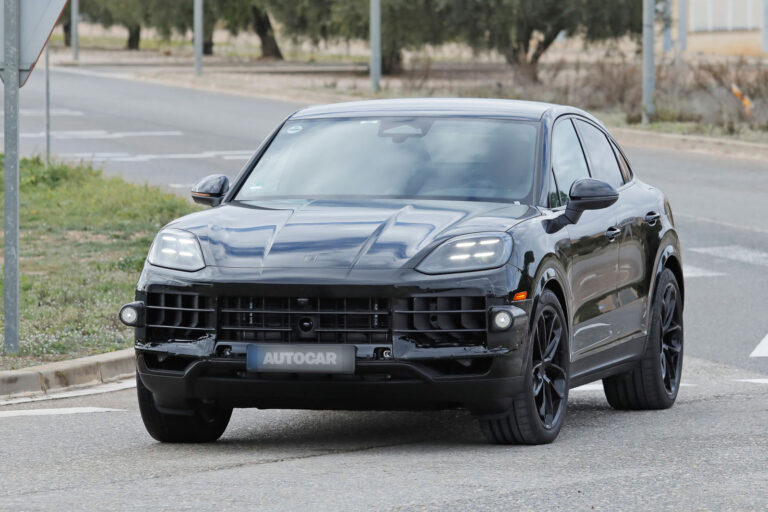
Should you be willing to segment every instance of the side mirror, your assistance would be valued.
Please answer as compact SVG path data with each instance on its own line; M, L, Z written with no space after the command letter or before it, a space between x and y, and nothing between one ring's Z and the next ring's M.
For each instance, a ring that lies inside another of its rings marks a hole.
M229 180L227 176L223 175L209 175L198 182L192 189L191 193L193 200L197 203L210 206L215 206L219 205L229 189Z
M618 192L609 184L600 180L590 178L586 178L575 181L570 189L569 200L565 213L567 220L575 224L585 210L596 210L606 208L614 204L618 199Z

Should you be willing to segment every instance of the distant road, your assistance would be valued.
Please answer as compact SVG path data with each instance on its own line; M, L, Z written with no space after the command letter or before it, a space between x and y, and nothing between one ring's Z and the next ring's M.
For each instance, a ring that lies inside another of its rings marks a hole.
M85 74L78 70L55 70L51 72L52 151L59 159L91 161L108 172L120 174L129 180L185 189L202 177L214 173L224 173L234 177L262 139L267 136L278 122L302 106L271 100L261 100L150 84L105 77L95 73ZM43 153L45 149L44 128L44 74L38 69L21 91L21 141L23 154Z

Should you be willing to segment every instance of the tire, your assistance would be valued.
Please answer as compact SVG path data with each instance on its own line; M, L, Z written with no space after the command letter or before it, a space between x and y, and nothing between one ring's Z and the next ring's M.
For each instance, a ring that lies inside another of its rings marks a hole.
M568 327L562 307L556 295L548 290L544 290L539 298L531 326L530 349L525 371L525 384L523 392L515 398L509 411L497 416L478 419L487 441L498 444L517 444L534 445L551 443L558 435L566 415L569 384L568 369Z
M144 386L137 373L137 392L140 411L147 432L157 441L169 443L206 443L216 441L224 432L231 417L232 409L200 404L191 415L179 415L162 413L157 409L152 392Z
M674 404L679 390L683 359L683 303L677 279L671 270L665 269L660 276L653 298L651 317L651 324L644 355L633 370L603 380L604 391L608 402L613 408L623 410L652 410L669 408Z

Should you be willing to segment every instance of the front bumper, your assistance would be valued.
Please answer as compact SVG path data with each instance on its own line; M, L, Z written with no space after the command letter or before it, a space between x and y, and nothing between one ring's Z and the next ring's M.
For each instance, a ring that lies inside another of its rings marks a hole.
M414 297L439 297L466 294L485 297L489 305L506 307L516 316L513 325L508 331L488 333L482 344L443 346L426 346L407 333L390 328L387 336L356 345L356 370L354 375L301 374L259 374L246 371L245 354L247 345L255 341L232 341L224 336L218 324L214 332L191 341L159 341L149 339L145 327L136 328L137 371L145 386L152 391L158 406L167 412L183 413L200 401L213 401L235 407L364 410L413 410L464 407L478 414L492 414L506 410L522 388L528 341L530 301L511 301L512 293L518 291L516 269L504 268L492 271L468 273L461 276L425 276L411 270L396 271L398 275L370 272L363 276L351 276L346 271L343 279L335 279L326 272L323 276L299 275L239 275L236 282L229 271L217 272L209 267L205 282L186 274L147 266L142 274L136 298L143 302L149 293L159 290L186 290L218 297L247 293L287 295L389 297L394 301Z

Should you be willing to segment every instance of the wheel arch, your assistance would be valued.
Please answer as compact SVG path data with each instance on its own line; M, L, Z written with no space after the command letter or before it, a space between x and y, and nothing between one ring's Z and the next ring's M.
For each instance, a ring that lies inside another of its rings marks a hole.
M533 291L534 299L531 317L531 323L535 317L534 313L541 293L545 290L551 290L557 297L563 310L568 326L569 334L571 330L570 304L567 299L570 295L570 290L567 285L566 274L564 270L554 255L550 255L542 260L536 275L535 286Z
M663 268L667 268L671 270L675 276L679 286L680 290L681 297L683 300L683 305L684 307L685 291L682 264L679 258L674 254L670 254L667 258L664 264Z
M678 238L670 233L662 243L657 255L656 262L649 286L648 314L652 305L652 300L656 291L656 284L662 272L667 269L673 272L678 283L684 307L685 293L684 278L681 254Z

